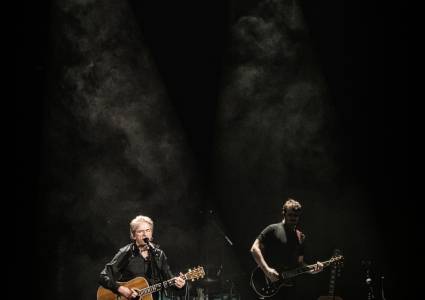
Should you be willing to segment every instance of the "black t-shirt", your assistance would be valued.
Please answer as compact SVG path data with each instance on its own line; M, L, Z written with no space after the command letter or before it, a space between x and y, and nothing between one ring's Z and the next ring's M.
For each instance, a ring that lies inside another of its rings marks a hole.
M153 284L152 280L152 276L151 265L152 267L150 256L145 258L137 252L136 254L130 257L127 266L122 270L121 277L118 281L128 281L136 277L144 277L148 280L150 285Z
M289 229L284 226L283 222L272 224L266 227L257 238L264 247L262 251L264 258L269 266L281 272L283 270L298 267L298 257L304 255L304 235L299 231Z

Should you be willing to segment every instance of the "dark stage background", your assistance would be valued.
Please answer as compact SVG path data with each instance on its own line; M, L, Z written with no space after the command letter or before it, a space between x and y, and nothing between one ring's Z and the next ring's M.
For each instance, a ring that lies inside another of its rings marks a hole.
M407 47L397 8L387 3L326 0L322 1L141 1L68 1L29 3L19 14L19 44L16 56L16 89L18 97L15 123L18 220L16 243L23 266L14 268L18 277L29 273L35 294L41 298L72 299L94 299L98 275L103 266L128 239L128 222L138 214L150 215L155 221L155 237L168 254L173 270L178 271L202 264L213 274L220 270L226 292L232 287L244 299L252 299L248 285L249 272L255 265L248 252L252 242L266 225L280 221L282 202L291 196L303 204L304 210L300 225L307 237L307 262L328 259L335 247L341 249L345 258L342 276L337 282L337 294L346 300L367 298L364 261L370 261L376 296L380 300L380 275L385 276L386 299L397 299L399 274L411 244L415 244L416 221L407 216L416 206L409 197L408 92L405 88ZM328 291L329 270L317 275L301 277L298 284L304 289L302 299L316 299Z

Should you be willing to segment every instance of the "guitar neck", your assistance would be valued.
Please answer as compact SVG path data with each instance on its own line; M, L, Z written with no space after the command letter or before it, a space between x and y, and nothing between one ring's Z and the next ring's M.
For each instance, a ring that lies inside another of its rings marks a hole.
M316 264L311 264L313 265L308 265L304 266L291 270L282 272L283 279L284 278L291 278L297 276L301 274L306 273L314 269L318 265ZM332 261L330 260L322 262L323 266L326 267L330 265Z
M139 296L142 296L154 293L159 291L163 289L163 288L167 288L175 285L175 279L171 279L166 281L152 285L140 290L139 292Z
M149 286L143 289L139 290L139 296L142 296L154 293L159 291L165 288L168 288L175 285L175 279L173 278L166 281ZM185 280L191 279L186 275L188 274L186 274L181 277Z

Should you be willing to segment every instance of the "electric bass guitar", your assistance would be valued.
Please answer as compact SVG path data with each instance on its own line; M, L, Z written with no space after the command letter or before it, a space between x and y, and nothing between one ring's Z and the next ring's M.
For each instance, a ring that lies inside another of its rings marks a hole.
M295 269L282 271L280 275L278 281L274 282L267 278L261 268L257 267L252 271L251 276L250 285L256 294L261 298L267 298L272 297L277 294L282 287L289 287L293 285L291 279L297 276L308 272L315 269L317 264L313 264L300 267ZM330 259L321 263L326 267L339 262L344 258L340 254L339 256L335 256Z
M141 300L153 300L152 294L163 289L163 288L167 288L175 285L175 279L171 279L166 281L149 286L147 280L143 277L137 277L127 282L120 282L120 284L125 286L136 291L138 295L132 299ZM127 300L125 297L118 295L107 289L100 286L97 291L97 300ZM184 274L180 277L185 280L189 280L193 281L200 278L204 277L205 273L203 267L199 266L193 269L189 269L187 273Z
M331 273L330 277L328 295L319 297L318 300L343 300L340 296L336 296L335 294L335 290L336 278L340 276L341 266L341 264L333 264L331 268ZM334 256L339 255L341 254L340 250L335 248L334 252Z

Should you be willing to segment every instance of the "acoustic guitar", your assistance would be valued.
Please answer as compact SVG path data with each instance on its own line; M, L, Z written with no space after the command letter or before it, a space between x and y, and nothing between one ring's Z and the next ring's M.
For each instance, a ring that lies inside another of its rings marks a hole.
M131 289L133 289L137 292L137 296L132 299L140 300L153 300L152 294L161 290L175 285L175 279L171 279L166 281L149 286L148 281L143 277L138 277L126 282L120 282L120 285L123 285ZM97 291L97 300L127 300L124 296L118 295L107 289L100 286ZM193 269L189 269L187 273L184 274L180 277L186 280L194 281L205 276L204 268L199 266Z
M317 299L320 300L344 300L339 296L335 296L335 291L336 277L339 277L340 275L341 266L338 264L336 264L331 267L331 273L330 277L328 295L321 296ZM339 249L335 249L334 251L334 255L340 255L341 253Z
M278 281L274 282L267 278L261 268L257 267L252 271L251 275L250 286L254 291L261 299L266 298L272 297L276 295L282 287L288 287L293 285L291 279L297 276L308 272L315 269L317 264L313 264L304 266L294 269L281 272L280 276ZM323 262L322 262L325 268L333 264L339 263L343 258L340 254L339 256L335 256L328 260Z

